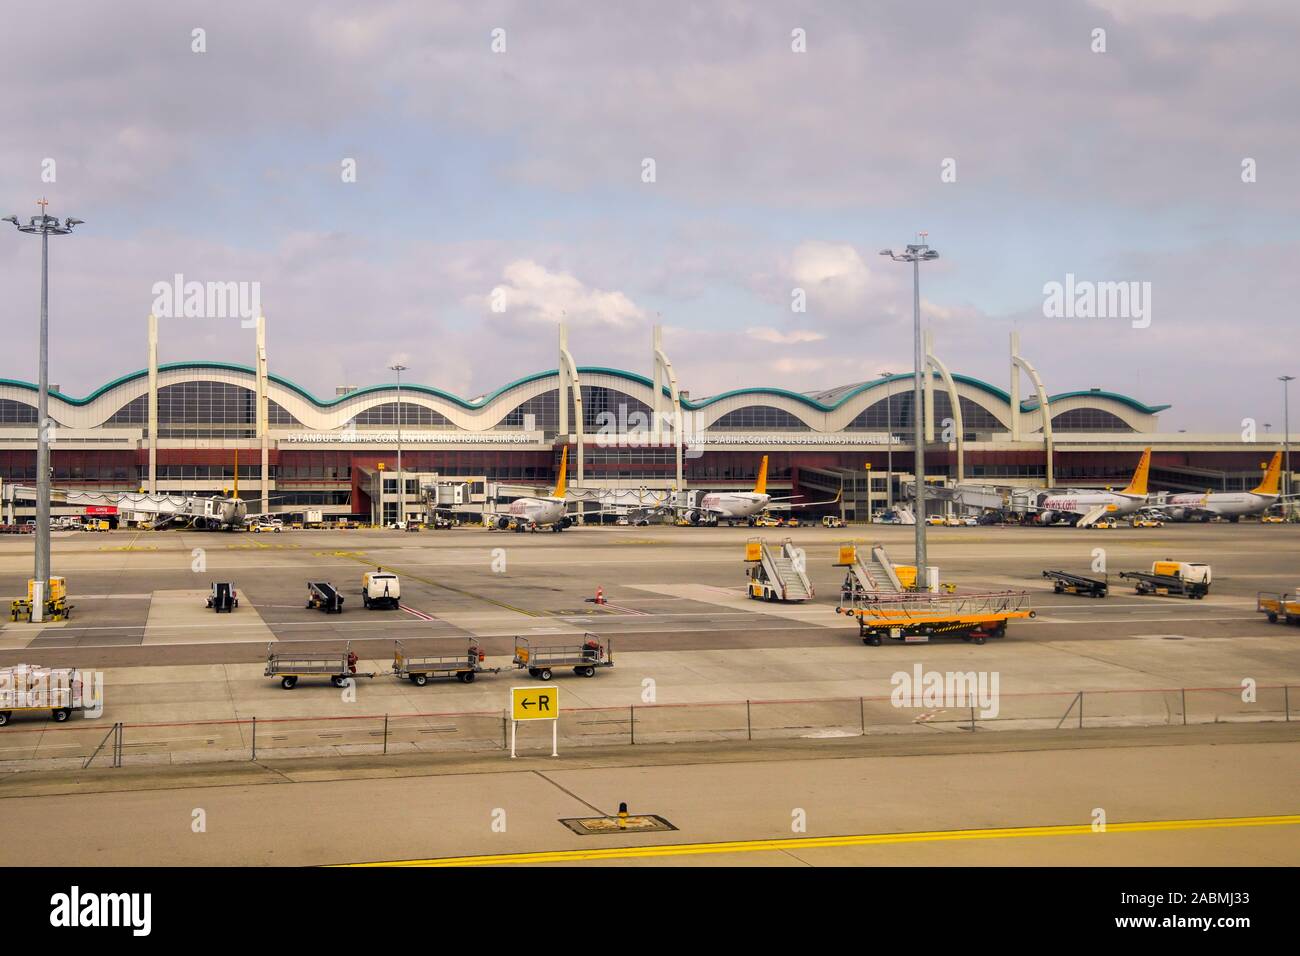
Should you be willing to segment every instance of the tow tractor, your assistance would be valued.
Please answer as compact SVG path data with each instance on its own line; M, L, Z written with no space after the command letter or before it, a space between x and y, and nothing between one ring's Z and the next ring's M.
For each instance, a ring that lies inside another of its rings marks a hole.
M1065 593L1100 598L1106 597L1108 593L1108 575L1101 578L1093 578L1061 570L1048 569L1041 572L1043 577L1053 580L1055 593Z
M530 676L545 681L551 680L555 668L571 668L577 676L594 677L598 667L613 667L612 642L603 642L594 634L584 632L582 644L562 644L531 646L528 639L517 637L513 663L520 669L526 668Z
M965 594L936 594L928 592L861 592L847 602L842 600L835 613L856 617L863 643L878 647L886 637L908 643L928 642L934 637L952 637L982 645L987 639L1005 637L1008 621L1035 617L1028 591L1002 591Z
M363 575L362 590L363 605L366 609L383 608L397 609L400 605L400 582L398 576L391 572L386 572L380 567L373 571L368 571Z
M1153 562L1151 572L1135 571L1120 572L1121 578L1135 581L1135 592L1141 595L1185 596L1191 599L1203 599L1210 589L1211 579L1211 567L1207 564L1166 560Z
M357 672L358 655L350 649L350 641L342 651L315 652L277 649L276 643L269 643L264 677L278 677L282 688L287 690L295 687L300 677L327 677L335 687L344 687L351 678L362 677L374 678L374 672L362 673Z
M473 682L479 673L499 673L500 668L487 669L483 665L486 658L477 639L471 639L467 651L460 654L412 656L407 653L402 641L395 641L393 672L398 678L408 679L417 686L425 686L429 679L436 677L453 677L463 683Z
M1281 622L1292 625L1300 625L1300 595L1295 592L1258 592L1257 597L1257 612L1266 614L1269 623L1276 623Z

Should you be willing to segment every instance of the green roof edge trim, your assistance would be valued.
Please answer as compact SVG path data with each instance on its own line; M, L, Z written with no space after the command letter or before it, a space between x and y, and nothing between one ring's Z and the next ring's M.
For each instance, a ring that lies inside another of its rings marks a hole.
M858 395L894 381L912 380L912 373L901 373L862 384L848 391L833 403L823 403L804 394L780 387L750 387L731 390L696 400L682 399L682 407L689 410L700 410L726 398L742 395L785 397L820 412L833 411ZM552 369L518 378L476 400L468 400L438 388L415 384L403 384L403 390L439 397L469 410L481 409L511 390L538 380L558 375L558 370ZM271 373L268 379L297 393L319 409L333 407L358 396L395 389L396 383L367 386L336 398L322 400L303 387L284 377ZM1080 396L1100 397L1120 402L1142 413L1153 414L1172 407L1168 404L1150 406L1124 395L1107 391L1078 390L1049 396L1049 402ZM81 399L52 391L49 397L73 406L86 406L113 389L147 375L147 369L117 377ZM253 367L233 363L199 361L166 363L159 365L159 372L186 369L207 369L255 375ZM624 370L598 366L579 366L578 374L603 374L636 382L648 388L654 388L650 377ZM985 392L1009 404L1009 393L977 378L953 373L953 379ZM38 391L37 384L13 379L0 379L0 384ZM1031 411L1037 408L1037 397L1020 402L1022 411Z

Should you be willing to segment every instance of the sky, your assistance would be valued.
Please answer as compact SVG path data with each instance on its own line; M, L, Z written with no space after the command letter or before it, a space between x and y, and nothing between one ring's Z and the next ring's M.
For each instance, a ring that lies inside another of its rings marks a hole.
M51 239L51 381L76 396L146 364L146 315L159 307L157 282L249 283L266 314L270 370L328 398L336 385L392 382L391 364L410 366L403 378L474 398L528 373L557 367L557 322L566 320L576 361L651 374L651 326L659 322L681 386L697 397L748 385L814 391L912 368L912 267L878 255L925 237L941 258L921 266L922 318L949 369L1009 387L1008 335L1013 329L1052 393L1098 387L1170 407L1161 430L1236 431L1244 417L1281 428L1281 373L1299 374L1300 8L1291 0L934 0L930 2L484 2L157 3L8 1L0 84L0 215L34 216L43 196L52 215L85 219L72 236ZM41 244L0 222L0 377L35 381ZM160 360L253 362L253 333L237 316L177 314L160 318ZM1068 283L1131 282L1146 315L1048 315L1046 287Z

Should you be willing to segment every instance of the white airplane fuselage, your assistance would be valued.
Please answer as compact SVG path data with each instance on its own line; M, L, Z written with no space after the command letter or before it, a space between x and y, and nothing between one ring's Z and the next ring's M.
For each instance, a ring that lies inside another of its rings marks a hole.
M1040 506L1044 522L1051 523L1058 516L1073 515L1082 516L1099 506L1108 506L1107 514L1114 516L1127 515L1134 512L1145 503L1145 496L1133 496L1110 492L1064 492L1049 495Z
M719 492L705 494L700 502L700 509L709 515L728 520L748 519L762 512L772 498L765 493L745 492Z
M567 511L564 499L549 497L523 497L509 503L505 513L517 523L542 527L558 525L567 526Z
M1267 495L1250 492L1221 492L1200 494L1190 493L1173 495L1163 503L1173 509L1172 516L1183 517L1189 512L1205 512L1226 517L1235 517L1264 513L1277 499L1277 495Z

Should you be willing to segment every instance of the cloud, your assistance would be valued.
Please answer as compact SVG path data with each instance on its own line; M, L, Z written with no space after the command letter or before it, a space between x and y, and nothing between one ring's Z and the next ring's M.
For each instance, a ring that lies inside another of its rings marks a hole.
M644 313L624 293L590 288L570 273L552 271L532 260L522 259L510 262L503 271L503 280L488 295L478 297L478 304L483 307L486 315L503 315L516 322L556 324L562 320L577 325L602 326L624 328L644 318Z
M825 335L816 331L804 329L798 329L785 332L769 327L752 327L746 330L746 334L753 338L763 342L786 345L818 342L825 339Z

